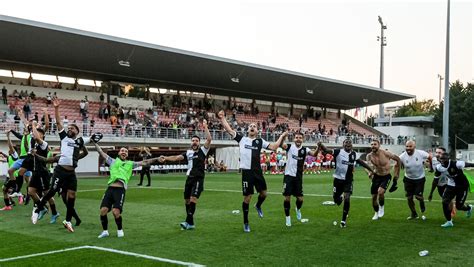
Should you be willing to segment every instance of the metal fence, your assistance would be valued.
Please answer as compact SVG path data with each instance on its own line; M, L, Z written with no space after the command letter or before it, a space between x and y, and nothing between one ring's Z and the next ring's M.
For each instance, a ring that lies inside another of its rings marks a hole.
M169 139L189 139L194 135L198 135L201 139L205 138L205 134L203 130L198 130L187 128L148 127L139 126L121 127L112 127L108 125L103 125L95 127L86 126L78 124L78 126L83 136L89 136L93 133L100 132L106 137L124 138ZM341 144L345 139L350 138L354 144L369 144L375 139L379 140L381 144L390 145L395 143L393 138L383 137L365 137L358 135L349 135L345 136L331 135L331 136L313 133L309 134L304 134L304 138L305 142L316 143L320 141L324 143L332 143ZM211 136L213 140L232 140L231 135L222 130L210 130ZM257 136L266 140L266 141L273 142L277 141L282 132L264 132L260 131ZM23 124L13 124L0 124L0 130L3 136L7 130L13 129L20 132L24 130ZM57 135L56 125L53 124L46 132L47 136L53 136ZM288 140L293 141L293 133L289 133ZM245 136L247 132L240 132Z

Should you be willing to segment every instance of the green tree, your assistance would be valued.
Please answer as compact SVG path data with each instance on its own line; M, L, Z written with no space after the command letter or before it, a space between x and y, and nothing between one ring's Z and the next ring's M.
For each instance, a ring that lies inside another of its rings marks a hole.
M433 99L419 101L415 99L408 103L409 104L405 104L399 109L398 109L394 116L397 117L423 116L426 116L435 115L436 112L438 108L438 106L434 101Z
M454 148L455 140L455 134L469 143L474 143L474 135L472 134L474 131L474 110L472 106L474 102L474 84L468 83L465 87L461 82L457 81L450 85L450 103L449 126L449 143L451 148ZM444 103L442 102L440 106L436 111L434 119L434 127L435 133L442 135L443 119L443 113ZM458 148L465 148L464 144L458 144Z

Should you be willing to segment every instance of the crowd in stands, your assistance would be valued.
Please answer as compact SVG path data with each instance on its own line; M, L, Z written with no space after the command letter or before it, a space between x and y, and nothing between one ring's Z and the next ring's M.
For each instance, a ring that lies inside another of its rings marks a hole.
M220 105L216 105L212 99L194 99L190 98L186 100L178 95L173 95L170 103L166 103L162 94L151 96L154 106L148 109L140 109L136 107L125 107L120 105L117 97L107 102L103 93L99 96L100 102L98 110L90 110L87 96L78 103L77 111L80 115L80 121L73 120L70 122L82 125L84 135L89 135L95 130L113 134L118 137L183 138L188 138L200 131L199 124L205 118L208 122L208 127L215 139L231 139L224 132L215 115L219 109L226 108L229 121L232 127L239 132L246 132L250 123L238 118L238 114L252 115L260 119L257 123L261 137L272 142L282 133L288 129L290 136L297 131L302 131L305 135L307 141L315 142L319 141L328 142L332 141L339 142L346 138L351 138L354 143L369 143L373 139L379 139L384 144L392 144L393 140L388 136L378 136L361 134L350 129L351 122L343 119L335 131L319 121L317 128L311 129L303 126L302 122L311 119L321 119L321 112L310 109L296 117L288 115L287 122L276 121L280 115L277 109L273 108L266 117L259 116L260 112L258 107L255 103L247 104L225 101ZM29 94L26 90L19 91L15 90L10 94L13 98L9 103L10 114L14 115L15 124L19 125L19 118L15 111L21 101L23 105L22 109L26 118L44 121L44 115L32 110L31 103L38 98L32 90ZM47 106L51 105L52 99L57 98L56 94L49 93L43 98ZM56 133L54 116L49 115L51 126L48 132ZM2 97L6 103L7 88L2 88ZM289 121L299 121L299 127L291 127ZM66 115L62 123L67 125L69 121ZM96 129L97 123L102 127ZM0 120L6 117L5 113Z

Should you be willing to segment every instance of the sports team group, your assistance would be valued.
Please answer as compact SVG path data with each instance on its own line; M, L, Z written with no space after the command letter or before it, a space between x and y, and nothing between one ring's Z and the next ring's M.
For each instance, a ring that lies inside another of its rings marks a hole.
M371 191L374 214L372 221L384 217L385 191L394 192L398 187L400 168L405 168L403 180L408 206L411 213L407 220L425 219L425 200L423 195L425 183L425 166L427 162L435 173L428 198L430 202L436 189L442 198L442 207L446 222L440 226L446 228L454 226L452 218L457 210L465 211L467 217L471 217L473 206L465 203L469 190L469 182L463 170L474 165L463 161L451 160L445 149L441 147L437 148L434 156L417 148L414 141L407 141L405 151L399 156L381 148L378 140L372 140L370 153L359 157L353 149L351 140L346 138L341 148L332 149L319 142L314 150L303 145L304 137L302 133L295 133L291 142L287 142L288 132L282 133L276 142L270 143L258 136L258 126L253 123L249 124L246 136L235 131L228 123L224 111L220 111L217 116L224 129L238 143L240 154L239 162L242 176L242 188L243 198L242 207L244 232L250 232L249 216L250 202L256 190L258 194L254 207L260 218L264 216L262 206L267 196L267 186L262 168L266 168L261 155L262 149L273 151L281 150L285 151L286 159L284 170L283 186L285 225L290 228L292 224L290 213L292 196L296 198L295 205L296 220L302 220L301 210L303 203L303 176L305 169L319 167L307 161L307 157L313 157L322 161L326 157L335 163L333 177L333 200L336 205L343 206L340 227L345 229L350 209L350 200L353 189L354 172L356 165L363 166L371 180ZM3 187L4 205L2 212L11 210L14 204L12 198L18 195L18 202L33 201L34 205L30 221L36 225L49 211L51 215L50 223L55 223L59 216L54 197L58 193L66 207L66 216L62 223L69 232L74 232L74 228L82 223L75 209L77 186L76 168L80 160L88 155L86 144L92 144L109 167L110 175L99 211L102 230L98 238L109 237L107 213L112 212L117 228L117 237L123 237L122 214L127 187L135 169L139 167L145 168L153 164L162 164L187 160L188 164L184 189L186 219L179 226L184 230L195 229L194 216L199 198L204 189L205 163L212 139L205 119L201 124L206 135L203 145L199 136L193 136L188 150L184 153L172 156L162 156L141 161L128 161L128 148L121 147L116 158L112 158L103 151L98 143L103 138L99 132L88 137L79 137L79 128L74 124L69 124L66 128L62 125L59 112L60 100L56 98L53 103L60 144L60 153L56 156L52 156L45 138L45 129L49 124L48 118L41 127L36 121L27 121L19 110L19 114L25 126L22 133L11 130L7 132L9 151L8 155L2 153L9 166L7 178ZM10 138L12 134L21 141L18 153ZM23 181L27 183L27 195L25 200L20 192ZM269 164L273 172L277 173L276 164ZM420 214L416 211L415 198L418 202ZM50 172L50 164L55 164L54 171ZM392 166L391 162L395 162L392 175ZM74 227L71 220L75 220Z

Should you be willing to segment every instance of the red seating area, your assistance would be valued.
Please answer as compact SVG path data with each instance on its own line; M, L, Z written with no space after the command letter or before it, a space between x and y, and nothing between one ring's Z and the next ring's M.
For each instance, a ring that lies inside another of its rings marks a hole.
M66 115L69 122L72 123L75 119L78 124L82 125L82 116L79 111L80 109L79 103L81 102L78 100L61 99L60 110L60 114L63 119ZM34 113L37 112L40 119L42 118L43 114L42 108L48 108L48 112L53 118L54 114L54 109L53 105L46 105L46 98L37 98L31 102L32 111L30 116L34 116ZM89 101L89 119L94 118L98 127L102 124L111 125L107 121L98 119L98 115L100 106L100 102ZM25 102L25 100L18 100L17 106L22 109ZM12 101L14 102L16 101L14 97L9 97L8 102Z
M82 116L79 112L80 108L78 100L61 99L60 113L62 118L67 117L69 122L72 123L75 119L78 126L82 126ZM340 123L339 119L322 118L318 121L309 117L307 121L303 121L301 128L311 130L318 129L318 124L325 125L327 132L332 128L335 134ZM99 129L104 133L108 133L112 131L109 120L102 120L98 118L99 109L101 104L99 102L89 101L89 119L95 118L96 123L94 128ZM49 115L54 116L54 107L51 105L47 106L45 98L39 97L32 101L32 111L31 116L33 116L35 112L39 112L39 118L42 119L42 108L48 108ZM261 112L257 115L237 114L236 117L238 121L243 121L247 123L261 123L267 120L270 113L268 112ZM168 117L163 112L159 112L158 121L167 122L173 122L177 116L186 110L185 108L171 107ZM290 118L281 115L276 118L276 124L270 124L269 127L271 128L278 124L286 123L292 129L299 129L299 118ZM371 131L363 127L353 121L350 125L350 129L359 134L368 136L371 135L379 135L376 131ZM22 108L26 100L17 100L17 106ZM9 96L9 102L11 101L16 102L15 98ZM228 110L227 115L231 116L232 112Z

